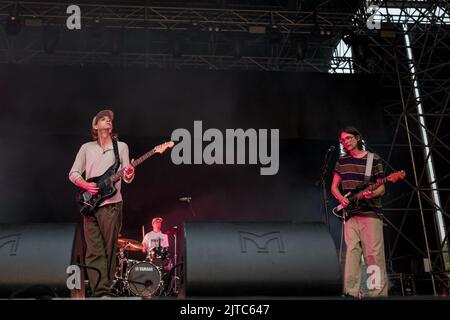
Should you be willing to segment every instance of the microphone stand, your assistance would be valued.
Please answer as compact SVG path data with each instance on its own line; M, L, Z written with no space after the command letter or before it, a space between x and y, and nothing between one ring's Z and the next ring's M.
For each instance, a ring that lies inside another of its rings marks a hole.
M328 197L326 188L326 184L325 177L328 170L329 164L330 159L331 161L331 157L329 156L334 149L334 147L330 147L327 151L327 152L324 158L324 163L321 169L320 182L322 190L323 202L325 214L325 219L324 219L329 231L331 231L330 228L328 209Z
M173 291L177 296L178 293L178 280L177 271L175 268L174 272L174 276ZM177 236L175 231L174 234L174 254L174 265L172 268L177 265Z
M195 216L196 218L196 214L192 206L191 201L193 199L188 199L186 200L189 205L190 210L192 213L194 218Z
M331 146L328 150L324 158L324 163L321 170L321 175L320 180L322 189L323 201L325 213L325 221L327 225L328 229L331 235L331 229L329 221L328 204L328 197L326 187L325 177L328 170L329 163L331 159L330 154L335 150L335 146ZM344 227L345 219L341 229L341 235L339 253L338 261L339 265L339 273L342 278L342 251L344 232ZM346 294L342 290L342 295ZM344 290L344 288L341 289Z

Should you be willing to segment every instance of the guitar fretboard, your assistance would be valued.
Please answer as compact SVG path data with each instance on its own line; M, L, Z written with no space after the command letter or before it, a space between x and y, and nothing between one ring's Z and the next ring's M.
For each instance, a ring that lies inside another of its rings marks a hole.
M152 156L156 153L155 149L153 149L151 150L140 157L134 161L131 165L134 167L136 167L146 160ZM118 170L115 174L110 177L110 180L114 183L123 177L125 168L121 168L123 169Z
M355 196L357 200L363 199L364 197L363 193L366 191L372 191L376 189L380 186L386 183L389 180L386 178L381 178L383 179L379 179L375 184L371 185L362 191L356 194Z

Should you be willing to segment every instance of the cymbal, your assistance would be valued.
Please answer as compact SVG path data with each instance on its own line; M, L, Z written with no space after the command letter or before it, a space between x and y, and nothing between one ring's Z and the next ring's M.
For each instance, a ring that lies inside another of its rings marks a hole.
M174 234L178 232L178 228L177 227L173 227L163 232L165 234L169 235Z
M118 240L118 244L119 248L130 251L142 251L143 249L143 245L139 242L135 240L131 239L123 238L119 238Z

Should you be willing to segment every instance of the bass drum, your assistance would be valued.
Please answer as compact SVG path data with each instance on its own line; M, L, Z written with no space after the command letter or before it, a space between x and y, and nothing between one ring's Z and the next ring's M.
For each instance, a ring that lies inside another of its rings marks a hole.
M135 264L129 269L127 279L128 284L130 292L136 296L146 297L150 297L156 294L161 285L161 275L160 271L157 266L149 262L141 262L136 264Z

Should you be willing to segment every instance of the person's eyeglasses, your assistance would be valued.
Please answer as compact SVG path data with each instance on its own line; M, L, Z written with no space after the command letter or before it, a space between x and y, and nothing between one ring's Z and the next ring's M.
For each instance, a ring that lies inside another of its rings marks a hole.
M347 142L354 139L356 137L352 136L349 136L345 137L346 138L340 140L341 143Z

